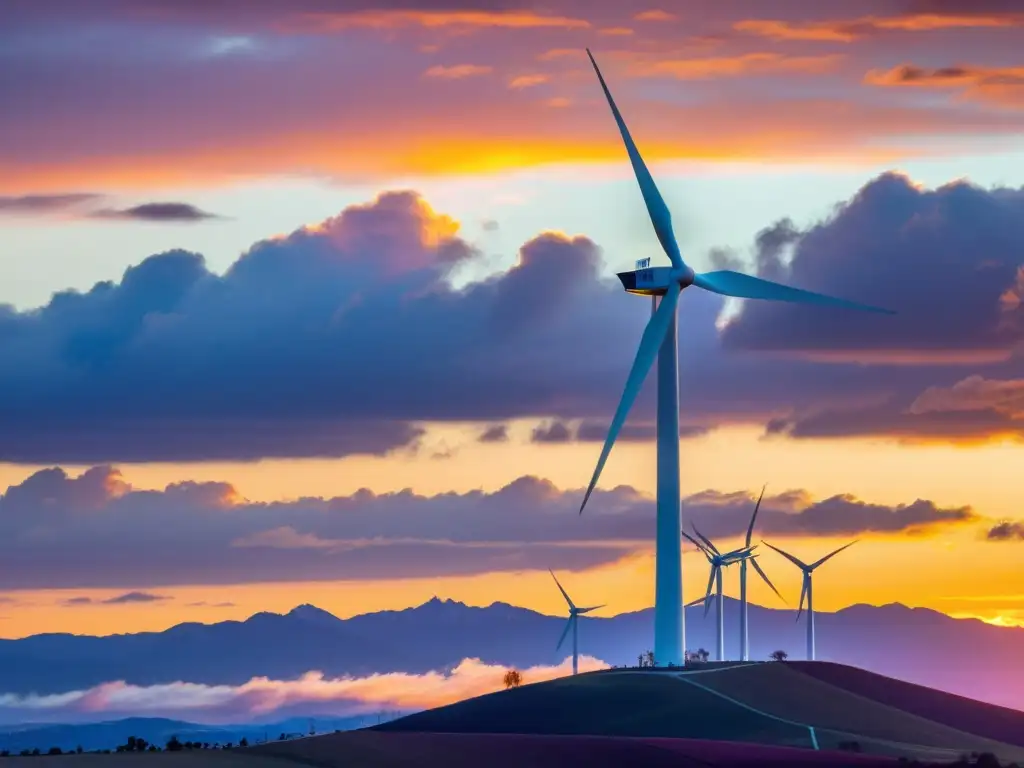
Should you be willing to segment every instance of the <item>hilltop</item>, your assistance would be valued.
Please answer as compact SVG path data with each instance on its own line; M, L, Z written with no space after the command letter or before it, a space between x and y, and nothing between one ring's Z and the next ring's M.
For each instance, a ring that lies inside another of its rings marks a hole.
M709 740L817 750L841 750L855 744L862 753L950 762L963 754L990 752L1005 760L1024 760L1024 714L881 677L848 666L762 662L684 671L662 670L611 670L568 677L483 696L408 716L371 729L379 732L580 735Z

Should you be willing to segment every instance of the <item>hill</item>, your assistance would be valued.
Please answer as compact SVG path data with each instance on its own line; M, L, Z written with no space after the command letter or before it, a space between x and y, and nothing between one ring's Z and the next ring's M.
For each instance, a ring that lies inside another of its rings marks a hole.
M343 768L352 764L368 768L417 768L421 766L444 766L448 768L478 768L482 763L491 768L564 768L568 766L586 766L590 768L619 768L626 765L641 768L790 768L817 766L832 768L897 768L894 760L867 756L779 747L676 739L645 739L599 736L566 736L498 734L415 733L358 731L290 742L262 745L246 752L324 768Z
M419 673L448 668L468 657L519 668L561 662L567 654L554 651L565 620L501 603L479 608L437 598L414 608L366 614L343 620L312 606L301 606L286 614L258 613L248 619L211 624L185 623L160 632L93 637L53 634L0 641L0 693L44 695L86 689L115 679L142 686L180 681L237 686L256 676L292 680L313 669L332 677L395 671ZM992 626L975 620L958 620L930 610L891 605L877 607L858 605L833 613L817 613L818 646L821 657L1005 706L1024 707L1024 630ZM580 618L580 651L615 665L631 664L650 645L654 614L647 610L608 618ZM794 611L751 606L750 619L753 658L765 658L776 648L788 649L795 658L804 644L802 622L796 624ZM686 612L688 646L713 648L713 616L705 620L699 606ZM726 599L726 626L738 626L737 602Z
M1005 759L1024 760L1024 748L900 709L883 698L873 699L785 664L766 662L687 671L612 670L576 676L491 694L402 718L373 728L382 732L507 733L562 735L600 735L704 739L806 748L837 749L844 743L855 742L867 753L932 760L952 760L967 752L991 752ZM858 670L844 667L846 679L856 682ZM940 715L944 693L929 705ZM1017 713L1016 727L1024 733L1024 713ZM954 719L957 713L946 713L945 721ZM973 703L983 710L988 705Z

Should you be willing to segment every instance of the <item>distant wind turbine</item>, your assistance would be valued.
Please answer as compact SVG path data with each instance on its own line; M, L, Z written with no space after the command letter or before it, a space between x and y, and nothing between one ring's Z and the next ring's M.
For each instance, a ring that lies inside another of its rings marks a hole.
M754 557L743 558L740 564L740 661L749 661L749 634L747 588L747 567L748 561L768 586L785 602L780 593L772 583ZM762 490L754 509L747 531L745 541L745 546L752 549L752 537L755 523L759 509L766 488L766 484Z
M626 292L652 297L652 315L643 333L637 353L580 510L584 508L598 482L608 456L650 369L658 359L657 432L657 485L654 647L655 662L660 665L682 665L685 630L683 623L681 552L677 319L677 307L681 291L691 285L723 296L822 305L894 314L890 311L794 288L730 270L697 273L684 262L672 226L670 212L640 154L589 49L588 54L622 138L656 234L672 265L651 267L649 258L637 261L635 270L617 274Z
M578 617L582 615L602 607L603 605L581 608L576 606L562 586L558 581L553 572L549 570L558 588L568 604L569 611L568 622L564 630L556 647L556 651L561 648L570 629L572 629L573 639L572 667L574 676L578 673Z
M803 574L802 587L798 612L796 619L798 621L803 610L804 600L806 596L808 610L806 659L811 661L815 660L815 630L813 604L813 591L812 574L814 570L843 550L855 544L858 540L854 540L823 557L809 565L790 554L766 542L761 542L785 557L800 568Z
M687 607L704 602L706 616L711 606L712 590L716 588L716 661L724 661L724 616L722 568L753 557L752 552L753 547L748 546L722 554L709 539L701 534L691 522L695 534L701 540L697 541L682 530L682 536L695 545L705 556L711 566L710 575L705 596L689 603Z

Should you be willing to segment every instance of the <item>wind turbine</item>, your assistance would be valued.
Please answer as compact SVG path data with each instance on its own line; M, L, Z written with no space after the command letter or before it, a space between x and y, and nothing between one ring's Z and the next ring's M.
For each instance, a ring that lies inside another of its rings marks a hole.
M823 557L809 565L790 554L766 542L761 542L785 557L801 569L803 574L802 587L798 612L796 619L798 620L802 612L805 597L806 597L808 610L806 659L811 661L815 660L815 633L813 603L813 591L812 574L814 570L843 550L855 544L858 540L854 540Z
M696 526L691 523L700 542L688 535L684 530L681 535L695 545L705 555L711 567L706 595L691 602L686 607L704 602L706 616L711 606L712 590L716 588L716 661L724 661L724 617L722 568L753 557L752 552L753 547L747 546L722 554L711 541L697 530Z
M749 635L747 589L747 565L749 561L758 574L779 597L785 602L781 595L754 558L743 558L740 564L740 661L749 661ZM746 533L745 544L746 548L752 548L751 542L756 519L766 486L764 486L756 504Z
M681 665L684 639L680 534L679 405L677 330L677 306L681 290L692 285L724 296L823 305L894 314L890 311L790 287L730 270L697 273L684 262L674 235L670 214L627 128L590 50L586 50L618 127L659 241L672 266L650 267L650 258L637 261L635 270L617 274L626 292L652 297L652 315L642 335L637 353L580 510L581 514L595 487L614 443L650 369L658 358L657 435L657 497L654 653L657 665Z
M569 611L568 622L564 630L556 647L556 651L560 649L571 627L573 638L573 648L572 661L573 675L578 674L578 617L582 615L602 607L604 605L580 608L575 605L555 576L553 572L549 570L558 588L568 604Z

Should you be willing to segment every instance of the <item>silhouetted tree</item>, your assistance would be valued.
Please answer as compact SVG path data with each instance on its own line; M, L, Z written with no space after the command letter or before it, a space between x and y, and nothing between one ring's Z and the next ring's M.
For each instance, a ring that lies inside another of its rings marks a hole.
M522 674L517 670L511 669L506 671L503 678L503 683L506 689L515 688L520 686L522 682Z
M279 741L283 741L288 739L288 735L282 732L279 736L278 739Z
M76 746L75 752L78 754L82 754L84 750L83 751L83 746L80 745Z
M153 744L150 744L147 751L152 752L156 752L160 751L160 749L157 745Z
M646 657L646 666L650 667L652 668L656 666L655 662L655 658L653 650L648 650L645 655Z
M64 753L59 746L55 746L48 749L47 755L60 755Z
M10 754L9 750L4 749L6 750L0 750L0 757L6 757L10 756Z
M172 735L172 736L166 743L165 749L168 751L182 751L183 745L180 741L176 735Z
M770 655L770 659L774 661L781 662L785 662L788 658L788 653L783 650L775 650Z
M30 754L33 756L37 756L41 754L40 748L36 747L37 748L33 748Z
M24 749L20 751L20 756L29 756L33 753L28 749Z
M242 737L239 741L239 746L242 747L246 747L249 745L248 741L246 737Z

